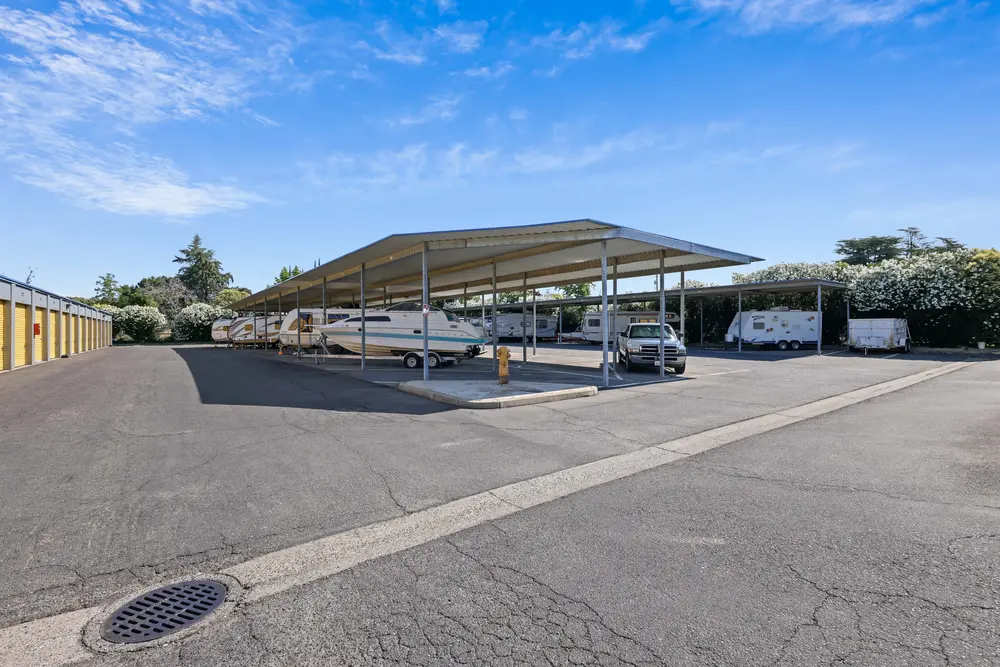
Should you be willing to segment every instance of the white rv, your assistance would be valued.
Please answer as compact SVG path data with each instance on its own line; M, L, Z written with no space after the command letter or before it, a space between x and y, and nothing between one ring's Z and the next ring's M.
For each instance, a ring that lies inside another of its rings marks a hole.
M522 339L522 313L497 314L497 334L498 340L508 338ZM555 338L558 318L551 315L538 315L534 320L537 327L537 336L539 340ZM535 334L532 327L534 319L529 311L526 320L526 336L528 340L534 339ZM492 337L492 318L487 317L485 327L490 337Z
M609 322L609 330L607 336L609 343L614 343L617 334L625 330L628 324L637 323L649 323L656 324L659 320L659 311L622 311L610 313ZM601 344L602 312L584 312L582 325L572 336L568 335L563 339L574 339L578 337L593 344ZM679 314L667 311L664 316L667 324L680 323Z
M228 335L230 341L234 347L269 347L277 343L280 326L280 317L259 315L255 319L253 315L234 319L229 328Z
M211 335L214 343L224 343L228 344L230 342L228 332L233 320L232 318L220 318L212 323Z
M850 319L848 328L849 338L849 347L851 351L862 349L899 350L909 352L911 341L907 320L899 318L876 318L874 319Z
M742 327L739 312L734 318L725 337L726 342L738 342L742 333L743 344L763 346L773 345L781 350L798 350L804 345L818 343L818 313L814 311L791 310L783 307L762 311L742 311Z
M315 347L319 343L320 334L313 329L323 323L323 309L319 308L312 309L294 309L287 313L281 323L279 334L280 345L286 347L297 347L300 340L299 329L301 326L301 345L305 348ZM360 314L360 309L326 308L326 324L331 324Z

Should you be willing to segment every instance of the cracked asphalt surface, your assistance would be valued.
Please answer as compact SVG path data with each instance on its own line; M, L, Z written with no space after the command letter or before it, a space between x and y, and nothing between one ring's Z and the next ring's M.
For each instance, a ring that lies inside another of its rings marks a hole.
M89 665L571 664L768 665L1000 665L1000 428L1000 362L984 362L909 389L583 492L253 603L186 640L154 650L94 658ZM0 387L0 454L3 458L0 561L0 626L104 600L165 576L220 567L266 551L415 510L495 486L933 367L935 359L801 358L778 362L737 359L698 359L705 372L750 372L603 393L593 399L485 413L452 410L380 387L225 350L136 348L86 356L4 377ZM118 401L92 389L114 387ZM278 388L279 399L257 389Z

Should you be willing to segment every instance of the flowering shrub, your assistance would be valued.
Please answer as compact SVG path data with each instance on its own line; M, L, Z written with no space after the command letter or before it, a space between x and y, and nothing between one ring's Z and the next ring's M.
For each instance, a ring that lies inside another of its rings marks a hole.
M174 338L179 341L211 341L211 328L214 321L222 317L227 317L232 315L231 311L204 303L195 303L182 309L173 320L172 331Z
M119 328L121 308L110 304L102 303L96 303L92 306L110 314L112 318L112 338L116 338L119 334Z
M167 321L157 308L149 306L126 306L113 316L113 326L119 333L129 337L136 342L146 342L154 340L161 331L166 327Z

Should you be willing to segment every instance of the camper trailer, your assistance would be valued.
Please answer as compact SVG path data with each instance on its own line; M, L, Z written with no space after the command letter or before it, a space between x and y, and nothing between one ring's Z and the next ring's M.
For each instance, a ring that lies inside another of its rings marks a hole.
M850 319L848 328L849 338L849 347L851 351L872 349L909 351L911 342L907 319L897 318L876 318L874 319Z
M224 343L228 345L230 343L228 331L233 321L233 318L219 318L213 322L211 332L213 342L217 343Z
M279 334L279 342L282 347L296 347L301 343L302 348L312 348L319 344L321 336L313 328L323 323L323 309L316 308L312 309L294 309L287 313L281 323ZM331 324L360 314L360 309L326 308L326 324ZM339 350L329 350L333 353L339 353ZM298 332L301 327L301 338Z
M534 318L528 313L526 319L526 338L531 341L535 336L533 329L533 319L537 329L537 336L539 340L546 339L552 339L556 338L557 317L550 315L539 315ZM508 338L522 340L522 325L524 321L522 313L510 313L508 314L498 314L496 318L498 326L497 333L498 340ZM485 329L492 338L492 318L487 317Z
M235 347L270 347L277 343L281 320L280 316L269 316L259 315L255 317L251 315L234 319L230 325L228 333L231 344Z
M609 343L613 344L617 333L622 332L628 324L637 323L649 323L656 324L659 320L659 311L623 311L619 310L615 313L611 313L609 319L609 330L607 336ZM602 312L584 312L582 325L572 337L587 341L593 344L601 344ZM679 314L667 311L664 316L667 324L680 323ZM569 335L563 339L572 339Z
M791 310L783 307L762 311L745 311L735 316L725 337L726 342L738 342L741 336L744 345L774 346L781 350L791 349L796 350L807 344L816 344L818 340L818 313L814 311Z

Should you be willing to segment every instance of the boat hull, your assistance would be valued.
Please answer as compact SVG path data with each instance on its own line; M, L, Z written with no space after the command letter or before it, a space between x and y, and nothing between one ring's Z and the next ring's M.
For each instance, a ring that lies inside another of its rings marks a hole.
M397 355L412 351L423 352L423 339L422 335L372 331L366 333L365 348L366 355L377 356ZM429 350L443 356L464 356L481 352L485 339L451 335L449 332L439 332L431 331L429 338ZM362 345L360 332L338 331L334 328L325 330L328 343L334 343L354 353L361 354Z

